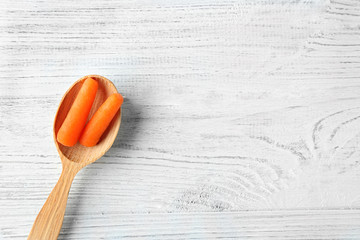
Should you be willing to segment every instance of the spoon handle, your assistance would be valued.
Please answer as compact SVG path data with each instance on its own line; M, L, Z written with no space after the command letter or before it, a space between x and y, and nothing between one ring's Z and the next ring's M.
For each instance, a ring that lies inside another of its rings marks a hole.
M48 197L45 203L37 216L30 233L27 240L56 240L59 234L61 229L66 207L68 196L72 182L77 172L73 170L69 164L63 164L63 169L60 177L57 183Z

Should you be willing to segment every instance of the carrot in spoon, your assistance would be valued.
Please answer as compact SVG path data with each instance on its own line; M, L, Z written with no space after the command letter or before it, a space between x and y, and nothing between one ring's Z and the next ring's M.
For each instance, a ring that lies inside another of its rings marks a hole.
M115 115L119 109L123 102L123 98L120 94L116 93L108 97L106 101L101 105L87 124L84 129L79 140L80 144L85 145L83 146L90 147L95 146Z
M97 92L98 86L97 81L91 78L87 78L84 82L73 103L64 121L57 134L57 141L65 146L74 146L77 142L85 125L91 108Z

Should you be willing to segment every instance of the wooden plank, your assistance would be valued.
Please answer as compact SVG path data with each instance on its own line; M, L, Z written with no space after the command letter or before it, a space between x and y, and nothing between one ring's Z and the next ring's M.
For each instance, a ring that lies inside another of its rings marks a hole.
M210 212L180 213L148 214L122 214L114 212L97 216L86 214L79 215L75 212L67 212L62 230L59 239L181 239L358 239L360 226L360 210L337 210L306 210L262 211L224 212L220 213ZM19 231L19 227L23 229L31 227L31 224L20 224L3 228L3 232L11 239L24 239L27 235L27 231ZM24 219L31 220L27 217L20 216Z

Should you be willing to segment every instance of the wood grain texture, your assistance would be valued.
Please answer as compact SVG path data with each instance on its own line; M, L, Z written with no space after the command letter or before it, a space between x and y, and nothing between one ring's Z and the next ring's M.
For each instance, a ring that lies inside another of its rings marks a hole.
M0 113L0 239L24 239L30 231L33 220L56 182L62 168L52 139L52 122L62 95L75 80L84 75L97 74L110 78L125 97L121 127L114 145L103 158L88 166L75 177L70 194L60 239L211 239L218 238L241 239L359 239L360 171L360 2L355 0L259 1L210 0L138 1L6 1L0 1Z

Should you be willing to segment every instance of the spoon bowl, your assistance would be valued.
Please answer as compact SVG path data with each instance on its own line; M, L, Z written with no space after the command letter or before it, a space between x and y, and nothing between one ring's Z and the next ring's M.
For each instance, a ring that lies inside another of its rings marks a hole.
M84 81L90 77L98 82L98 90L88 117L88 121L104 101L113 93L117 93L117 89L112 82L104 77L97 75L89 75L81 78L73 84L65 94L60 103L55 117L53 131L54 141L62 163L62 172L59 179L36 218L27 240L56 240L60 232L65 212L68 196L72 182L79 170L103 156L112 145L115 139L119 129L121 120L121 108L116 114L110 123L108 127L100 139L97 145L90 147L81 146L78 142L75 146L67 147L57 142L57 134L69 111Z
M112 82L104 77L97 75L89 75L81 78L73 84L65 94L61 101L55 117L53 131L55 144L62 161L69 160L76 163L81 167L83 167L95 161L104 155L113 143L117 135L120 126L121 118L121 111L119 110L100 139L97 145L90 147L85 147L78 143L74 146L70 147L65 146L57 142L57 134L71 107L84 81L89 77L90 77L98 81L98 90L88 117L88 121L104 101L112 94L117 93L117 89Z

